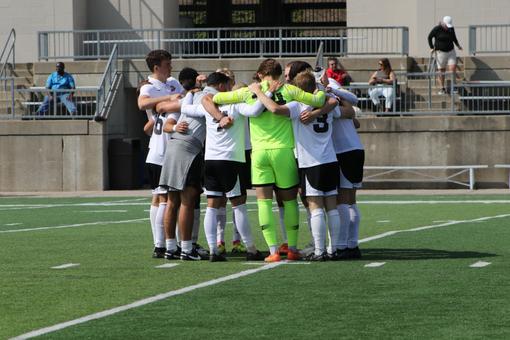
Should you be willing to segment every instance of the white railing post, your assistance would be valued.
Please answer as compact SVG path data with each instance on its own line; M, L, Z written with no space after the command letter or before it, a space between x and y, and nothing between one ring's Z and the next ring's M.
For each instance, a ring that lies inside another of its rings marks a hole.
M469 168L469 186L470 190L473 190L474 188L474 184L475 180L474 175L474 168Z

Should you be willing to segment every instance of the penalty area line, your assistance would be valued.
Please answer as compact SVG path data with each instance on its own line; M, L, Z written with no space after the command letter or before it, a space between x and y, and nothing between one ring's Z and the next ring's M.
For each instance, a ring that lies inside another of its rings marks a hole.
M71 228L81 227L86 226L105 225L110 224L122 224L127 223L140 222L149 220L149 218L139 218L141 219L136 219L116 221L102 221L85 223L65 225L34 228L16 229L4 230L0 230L0 233L12 233L21 232L36 231L56 229Z

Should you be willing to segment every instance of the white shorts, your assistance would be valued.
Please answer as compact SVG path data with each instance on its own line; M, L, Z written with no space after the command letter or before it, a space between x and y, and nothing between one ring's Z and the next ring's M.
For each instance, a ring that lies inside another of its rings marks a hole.
M457 63L456 54L455 49L450 50L452 51L446 52L440 51L436 51L436 59L437 65L439 69L444 69L448 65L456 65Z
M339 187L345 189L359 189L362 187L362 183L361 182L355 183L353 183L346 178L340 168L340 176L339 181L340 179L340 183Z

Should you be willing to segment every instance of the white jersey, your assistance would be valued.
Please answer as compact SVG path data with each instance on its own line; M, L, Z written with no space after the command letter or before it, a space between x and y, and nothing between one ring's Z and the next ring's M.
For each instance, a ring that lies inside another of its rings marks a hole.
M353 122L352 119L338 119L333 122L333 134L332 138L336 154L338 154L354 150L364 150L363 144L362 144Z
M168 117L166 114L160 115L151 109L150 110L146 110L148 118L154 120L155 124L154 125L149 144L149 151L145 162L162 166L168 138L168 134L163 131L163 127ZM181 84L176 79L171 77L164 83L163 83L156 79L149 76L147 80L151 83L143 85L140 90L140 96L144 96L152 98L160 97L173 94L182 93L184 90Z
M245 139L246 131L245 124L247 117L259 115L265 108L258 100L255 103L251 105L243 103L219 106L219 109L224 115L232 117L234 121L233 125L227 129L223 129L219 127L219 122L212 117L201 105L182 105L181 112L191 116L205 116L207 130L205 148L205 160L225 160L245 163Z
M296 146L295 150L298 161L298 168L307 168L323 164L331 163L337 161L336 156L331 137L332 133L332 127L333 119L342 116L338 105L334 110L327 114L318 117L312 122L306 125L300 122L300 113L306 110L314 110L309 106L295 101L286 104L290 112Z

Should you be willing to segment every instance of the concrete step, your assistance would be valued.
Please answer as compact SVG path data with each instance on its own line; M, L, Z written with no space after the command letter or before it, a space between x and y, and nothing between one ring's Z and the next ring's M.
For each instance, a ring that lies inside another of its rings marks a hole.
M429 107L429 103L427 102L414 102L408 104L402 107L408 108L413 110L418 109L426 111ZM451 103L449 102L434 102L430 103L430 109L434 110L435 109L441 109L445 110L451 108ZM455 102L454 105L456 105Z

